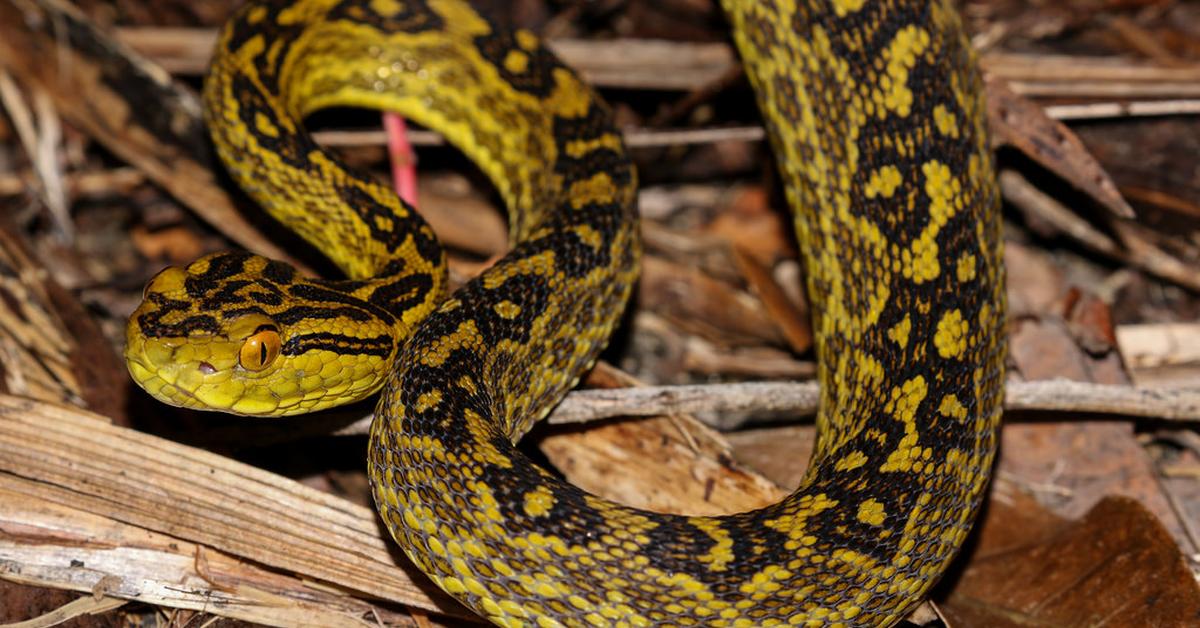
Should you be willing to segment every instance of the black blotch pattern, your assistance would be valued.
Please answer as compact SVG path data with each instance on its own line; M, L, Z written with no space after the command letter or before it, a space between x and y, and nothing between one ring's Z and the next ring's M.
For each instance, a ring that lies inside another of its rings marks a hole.
M271 136L259 133L254 135L254 140L263 150L277 154L282 162L290 167L303 170L311 167L309 155L320 148L306 132L290 133L281 128L277 136ZM238 103L237 114L242 123L249 129L258 129L257 116L265 113L275 122L281 113L275 111L259 87L247 75L237 74L231 77L231 88ZM235 136L230 136L231 143L236 144L246 141ZM273 88L263 85L268 91ZM276 88L272 93L278 93ZM217 127L220 132L222 127Z
M531 94L541 98L549 96L555 86L554 70L564 66L543 46L539 45L533 50L526 50L518 45L511 30L493 27L487 34L476 37L474 42L481 55L494 66L502 78L519 91ZM523 71L515 73L510 71L504 63L508 55L515 50L526 55L528 61Z
M417 214L410 212L408 217L401 221L392 209L380 203L358 185L351 183L338 188L338 193L347 207L351 208L360 216L362 223L369 229L372 239L382 243L389 252L395 252L404 241L407 231L395 228L381 228L379 224L390 224L394 226L404 226L405 221L411 220L414 226L424 222Z
M404 312L425 301L429 293L433 288L433 279L430 275L423 273L415 273L381 286L372 292L368 299L370 303L392 313L398 318L402 316Z

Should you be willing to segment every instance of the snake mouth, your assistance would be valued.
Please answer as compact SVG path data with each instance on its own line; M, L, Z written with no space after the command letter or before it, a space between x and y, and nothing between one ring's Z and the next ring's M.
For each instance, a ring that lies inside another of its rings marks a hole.
M211 401L204 401L194 387L184 384L196 379L185 376L183 365L154 358L154 352L148 348L146 338L136 338L128 342L125 351L125 360L128 371L135 382L152 397L169 405L192 409L222 409L213 405ZM207 362L201 362L194 368L204 375L216 374L217 369Z
M151 367L139 356L129 355L126 361L127 367L134 381L144 390L154 398L173 406L188 408L203 408L207 405L196 396L194 392L183 387L163 376L162 371Z

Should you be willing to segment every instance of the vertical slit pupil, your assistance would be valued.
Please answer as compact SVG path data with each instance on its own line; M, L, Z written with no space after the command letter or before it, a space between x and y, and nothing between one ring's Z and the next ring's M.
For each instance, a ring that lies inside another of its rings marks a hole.
M260 363L264 365L266 364L268 350L265 342L260 343Z

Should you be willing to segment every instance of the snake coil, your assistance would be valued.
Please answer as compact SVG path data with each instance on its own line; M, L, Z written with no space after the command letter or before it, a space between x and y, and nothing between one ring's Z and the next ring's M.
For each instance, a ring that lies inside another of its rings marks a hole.
M801 487L778 505L725 517L693 517L637 511L582 492L527 460L513 444L554 406L592 363L625 306L639 263L635 173L607 106L529 32L500 29L460 0L298 0L247 5L223 30L204 92L206 115L219 154L238 183L282 223L324 251L350 278L341 282L302 278L288 265L243 253L216 254L157 275L128 326L127 362L135 380L168 403L260 415L294 414L382 392L370 438L369 473L378 510L398 545L439 587L500 625L888 625L898 620L929 590L963 542L979 505L995 449L1002 394L1004 304L998 202L988 145L981 83L959 21L946 0L723 0L769 133L804 254L822 391L818 445ZM314 143L300 122L307 113L331 105L392 109L443 134L490 177L510 212L511 252L447 299L444 254L429 227L385 186L349 169Z

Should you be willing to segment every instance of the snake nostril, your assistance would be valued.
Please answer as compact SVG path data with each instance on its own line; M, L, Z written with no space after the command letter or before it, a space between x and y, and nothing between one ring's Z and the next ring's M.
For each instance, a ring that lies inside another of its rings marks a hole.
M203 374L207 375L211 375L217 373L217 369L213 366L207 362L199 362L198 368Z

